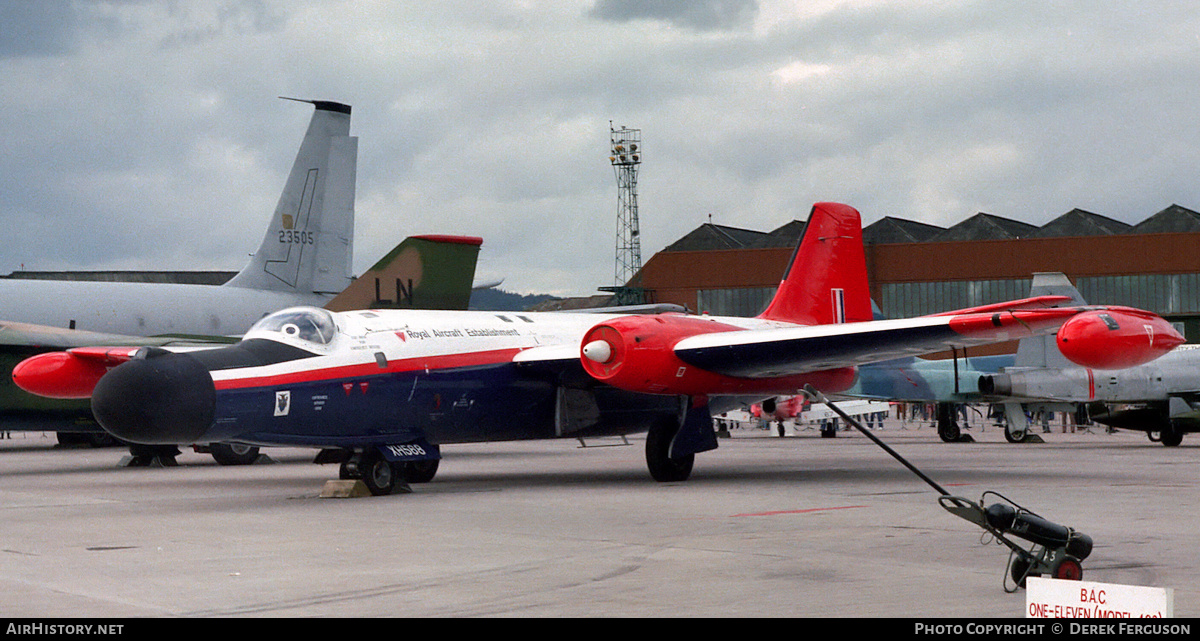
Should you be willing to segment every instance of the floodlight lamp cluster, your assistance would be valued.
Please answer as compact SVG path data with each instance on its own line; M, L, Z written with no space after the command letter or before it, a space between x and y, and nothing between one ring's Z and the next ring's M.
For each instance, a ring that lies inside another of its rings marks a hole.
M635 143L630 143L627 148L624 144L617 144L613 146L611 151L610 160L614 165L635 164L640 162L640 154L638 153L638 145Z

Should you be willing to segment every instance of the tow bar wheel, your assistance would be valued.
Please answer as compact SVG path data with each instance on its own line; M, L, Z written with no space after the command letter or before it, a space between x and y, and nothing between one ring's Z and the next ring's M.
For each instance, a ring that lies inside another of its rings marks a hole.
M1037 572L1031 572L1032 564L1027 560L1021 557L1017 557L1012 560L1010 567L1010 576L1015 584L1022 589L1026 588L1026 578L1030 576L1039 577L1042 575Z
M1073 580L1081 580L1083 573L1082 565L1079 561L1071 557L1065 557L1055 566L1052 573L1052 577L1056 579Z

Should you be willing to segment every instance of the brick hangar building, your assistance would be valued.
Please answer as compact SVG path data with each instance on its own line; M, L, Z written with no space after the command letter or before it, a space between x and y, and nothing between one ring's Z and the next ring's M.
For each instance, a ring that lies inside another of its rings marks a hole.
M886 317L915 316L1027 297L1034 272L1064 272L1089 303L1133 306L1153 311L1175 323L1191 343L1200 341L1200 213L1174 204L1134 226L1076 208L1040 227L980 212L948 229L888 216L863 228L871 295ZM768 233L705 223L648 259L639 273L647 302L681 304L692 310L720 315L752 316L760 312L772 296L806 222L796 220Z

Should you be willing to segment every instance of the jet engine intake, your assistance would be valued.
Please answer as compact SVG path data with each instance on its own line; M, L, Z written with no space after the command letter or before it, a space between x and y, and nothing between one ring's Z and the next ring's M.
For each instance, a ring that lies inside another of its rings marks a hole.
M674 350L676 344L688 337L709 333L738 331L742 328L702 317L661 314L653 316L625 316L596 325L585 334L580 346L580 360L587 373L597 380L617 388L640 393L695 396L739 394L794 394L808 383L825 390L840 391L854 384L855 368L842 368L788 376L752 378L723 375L689 364L678 357Z
M92 407L95 418L106 431L123 440L141 444L189 444L201 441L214 420L216 395L213 380L207 368L197 359L185 353L150 353L146 358L135 358L111 370L98 381L92 394Z
M706 319L667 314L651 316L626 316L596 325L585 334L581 346L581 361L585 369L593 378L618 388L630 391L660 394L689 394L708 389L720 376L689 365L680 360L673 351L674 345L684 338L704 333L739 330L739 328Z

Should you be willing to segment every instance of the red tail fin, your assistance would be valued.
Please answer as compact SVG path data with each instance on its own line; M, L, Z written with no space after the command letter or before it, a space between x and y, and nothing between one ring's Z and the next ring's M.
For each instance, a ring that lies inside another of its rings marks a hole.
M872 320L872 314L859 212L850 206L836 203L817 203L813 208L804 232L776 294L759 318L812 325Z

